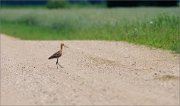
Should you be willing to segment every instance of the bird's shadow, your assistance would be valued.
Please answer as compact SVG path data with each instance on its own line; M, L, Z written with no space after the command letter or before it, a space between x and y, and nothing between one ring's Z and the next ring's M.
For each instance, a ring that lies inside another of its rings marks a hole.
M48 66L47 68L53 70L61 70L65 67L57 67L59 68L55 67Z

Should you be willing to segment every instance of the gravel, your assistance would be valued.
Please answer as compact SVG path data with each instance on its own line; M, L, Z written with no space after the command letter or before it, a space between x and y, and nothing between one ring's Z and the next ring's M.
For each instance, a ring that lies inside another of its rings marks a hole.
M130 44L126 42L95 41L77 41L73 40L69 41L40 41L22 40L9 37L7 35L1 34L1 105L179 105L179 84L179 54L164 50L156 49L138 45ZM48 60L48 57L60 49L60 43L64 42L70 48L64 48L62 57L60 57L59 62L64 68L57 69L56 64L56 59L52 60ZM168 76L168 78L164 77Z

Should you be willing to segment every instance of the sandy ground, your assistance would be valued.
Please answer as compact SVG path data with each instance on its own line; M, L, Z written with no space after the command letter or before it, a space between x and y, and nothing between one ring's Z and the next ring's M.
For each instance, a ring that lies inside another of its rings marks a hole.
M179 55L166 51L130 44L123 42L92 41L25 41L11 38L1 34L1 105L75 105L179 105ZM58 50L61 42L63 42L70 47L63 50L63 56L59 59L60 63L64 68L57 69L55 64L56 60L48 60L48 57Z

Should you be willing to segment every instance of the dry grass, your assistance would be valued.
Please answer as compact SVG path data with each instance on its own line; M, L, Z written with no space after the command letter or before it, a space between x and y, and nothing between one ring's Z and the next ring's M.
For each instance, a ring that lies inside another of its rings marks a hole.
M162 81L164 81L175 80L179 80L180 78L179 76L169 75L164 75L162 76L154 78Z

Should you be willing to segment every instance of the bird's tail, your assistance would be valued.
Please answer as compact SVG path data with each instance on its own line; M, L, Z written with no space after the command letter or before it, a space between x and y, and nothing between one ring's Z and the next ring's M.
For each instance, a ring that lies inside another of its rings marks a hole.
M48 58L48 59L52 59L52 56Z

